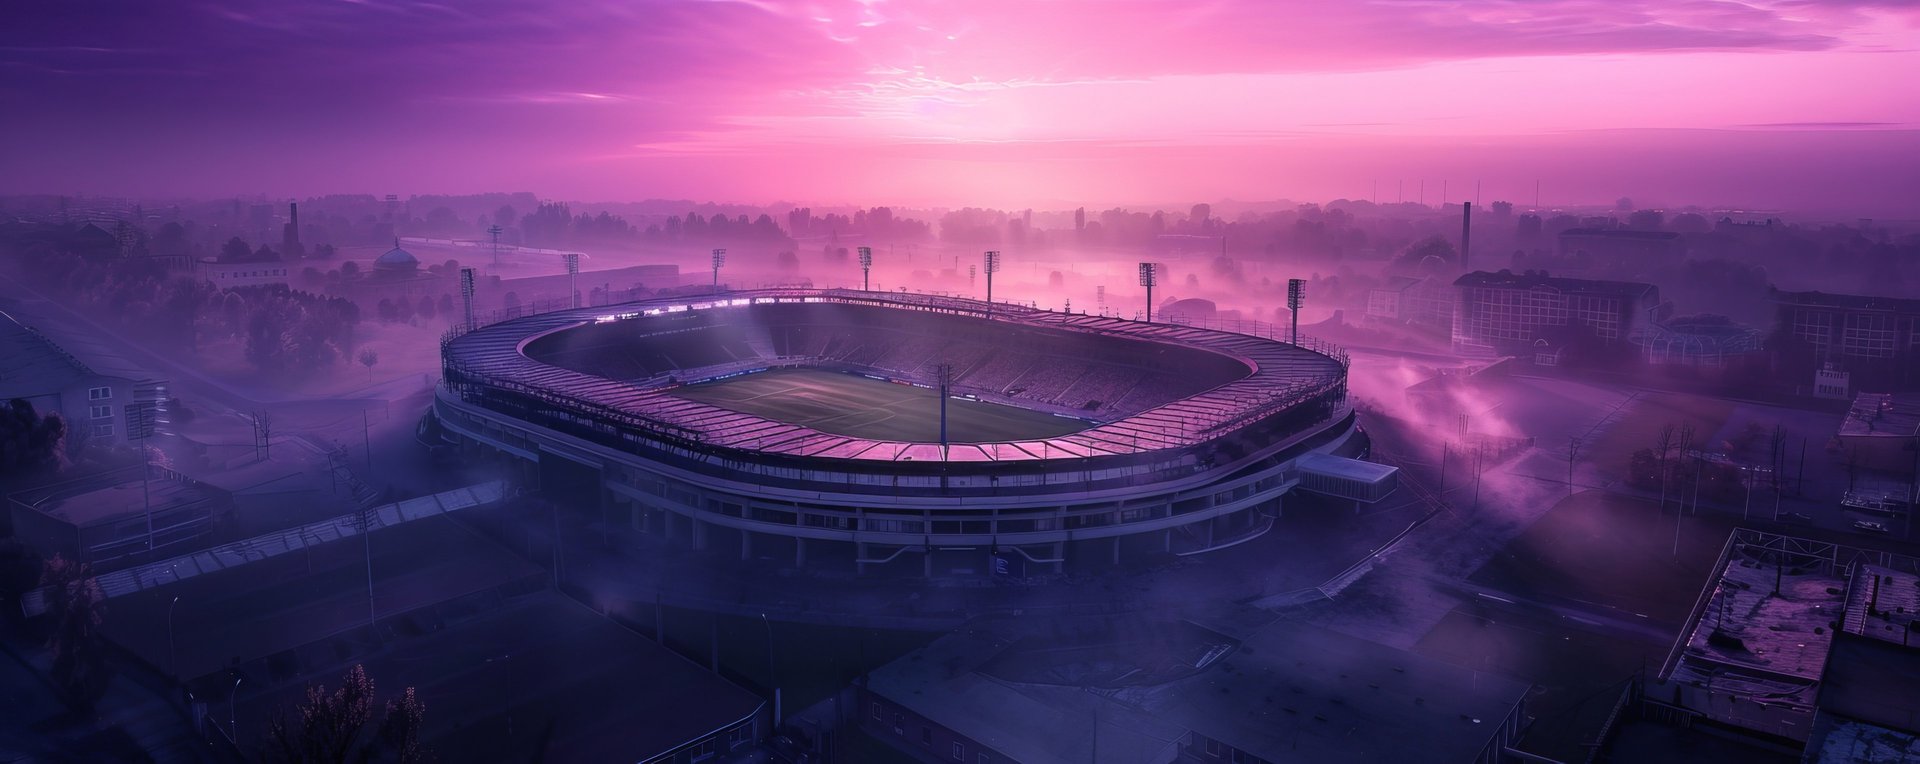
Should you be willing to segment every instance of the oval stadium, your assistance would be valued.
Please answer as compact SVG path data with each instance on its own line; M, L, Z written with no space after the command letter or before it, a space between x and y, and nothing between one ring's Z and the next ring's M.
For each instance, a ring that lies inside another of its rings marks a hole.
M713 554L784 560L811 570L898 576L1038 575L1140 564L1234 546L1269 532L1288 494L1301 489L1352 503L1377 501L1393 489L1394 469L1356 460L1368 447L1347 399L1345 355L1257 336L936 296L839 290L779 289L654 300L517 317L449 335L442 345L443 379L431 412L445 438L460 450L503 454L544 491L600 510L602 516Z

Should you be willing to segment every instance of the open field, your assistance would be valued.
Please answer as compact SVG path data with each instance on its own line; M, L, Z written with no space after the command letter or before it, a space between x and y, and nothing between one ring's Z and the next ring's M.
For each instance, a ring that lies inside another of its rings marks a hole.
M779 369L676 389L673 395L769 419L806 426L824 432L858 438L915 442L938 442L940 438L939 399L934 390L843 373L811 369ZM958 443L1028 440L1067 435L1090 427L1087 422L1006 405L956 399L948 401L948 441Z
M1583 447L1584 457L1604 476L1611 479L1625 478L1631 454L1640 449L1656 449L1662 428L1670 424L1674 426L1674 449L1678 451L1681 428L1692 426L1694 447L1717 448L1716 435L1723 429L1738 404L1728 400L1681 393L1651 392L1639 397L1624 413L1621 419L1606 430L1596 442Z

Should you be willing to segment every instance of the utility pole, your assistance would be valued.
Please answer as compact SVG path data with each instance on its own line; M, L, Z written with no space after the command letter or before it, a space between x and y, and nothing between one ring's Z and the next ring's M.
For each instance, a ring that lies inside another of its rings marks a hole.
M1569 438L1568 461L1568 471L1567 484L1569 497L1573 496L1573 483L1574 469L1581 442L1579 436L1574 436Z
M1159 268L1156 263L1142 261L1139 265L1139 284L1145 288L1146 294L1146 306L1145 319L1147 323L1152 323L1152 310L1153 306L1152 291L1157 282Z
M376 628L377 618L375 606L374 577L371 565L371 552L370 539L375 503L363 507L360 514L362 519L363 552L366 572L370 628ZM367 450L368 475L369 487L373 474L372 466L373 462L370 444L370 429L365 409L363 409L363 437Z
M873 261L872 247L862 246L858 248L858 259L863 275L862 291L870 291L870 271Z

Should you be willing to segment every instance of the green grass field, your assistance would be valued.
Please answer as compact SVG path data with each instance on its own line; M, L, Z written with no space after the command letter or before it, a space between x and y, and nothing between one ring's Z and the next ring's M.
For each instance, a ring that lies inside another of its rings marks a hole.
M673 394L699 402L848 437L911 442L939 442L939 402L935 390L885 382L851 374L811 369L780 369L679 388ZM1010 406L957 399L948 401L949 443L968 443L1025 440L1062 436L1088 428L1082 421Z

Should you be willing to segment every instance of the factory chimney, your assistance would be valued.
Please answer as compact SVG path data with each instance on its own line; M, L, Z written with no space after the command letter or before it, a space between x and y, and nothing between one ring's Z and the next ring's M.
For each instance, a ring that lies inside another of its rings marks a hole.
M1470 272L1470 246L1471 216L1472 202L1463 202L1463 208L1462 231L1460 253L1460 262L1463 270Z
M299 233L299 223L297 203L289 202L290 220L283 230L283 256L292 259L304 256L300 242Z

